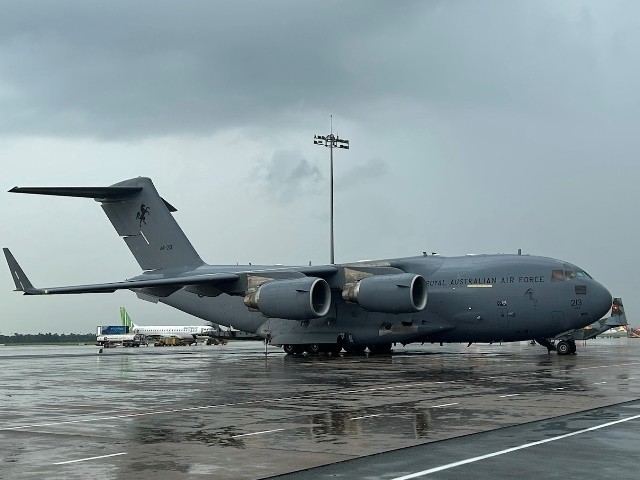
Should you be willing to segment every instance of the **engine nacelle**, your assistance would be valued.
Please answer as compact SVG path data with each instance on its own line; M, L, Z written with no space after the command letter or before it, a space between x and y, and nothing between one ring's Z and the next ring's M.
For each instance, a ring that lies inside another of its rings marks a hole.
M425 308L427 301L427 285L425 279L420 275L409 273L389 275L376 275L364 278L356 283L345 285L342 294L344 300L358 304L365 309L370 311L396 314L418 312Z
M268 317L296 320L303 320L321 317L327 314L331 305L331 291L327 282L323 279L311 277L288 279L270 281L261 285L256 291L245 296L244 302L247 307L257 309L264 315Z

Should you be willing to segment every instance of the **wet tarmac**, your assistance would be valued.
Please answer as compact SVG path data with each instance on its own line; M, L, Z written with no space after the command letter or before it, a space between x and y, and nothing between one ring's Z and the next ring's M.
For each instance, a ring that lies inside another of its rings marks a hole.
M96 346L0 347L0 479L39 478L58 479L123 479L190 478L251 479L290 474L281 478L458 478L471 475L505 478L515 473L525 477L554 478L588 469L588 478L637 478L624 462L635 458L640 439L640 395L640 339L596 339L578 347L578 355L561 357L526 343L483 345L433 345L398 347L394 356L368 357L292 357L271 346L266 359L261 342L235 342L222 346L115 348L98 355Z

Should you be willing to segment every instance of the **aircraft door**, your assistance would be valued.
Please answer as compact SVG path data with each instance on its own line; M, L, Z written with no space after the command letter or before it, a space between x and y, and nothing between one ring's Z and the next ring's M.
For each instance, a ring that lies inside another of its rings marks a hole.
M509 324L508 310L507 307L499 307L497 310L497 322L499 327L504 328L508 328Z

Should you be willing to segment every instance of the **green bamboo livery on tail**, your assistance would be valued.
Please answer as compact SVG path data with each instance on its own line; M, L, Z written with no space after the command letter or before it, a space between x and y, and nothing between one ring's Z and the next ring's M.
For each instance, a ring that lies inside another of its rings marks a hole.
M129 331L133 330L134 325L128 313L125 308L126 307L120 307L120 314L122 325L128 327Z

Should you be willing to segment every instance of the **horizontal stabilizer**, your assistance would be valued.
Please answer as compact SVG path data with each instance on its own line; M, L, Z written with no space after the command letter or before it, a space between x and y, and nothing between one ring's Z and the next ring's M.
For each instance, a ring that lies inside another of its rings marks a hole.
M118 200L131 197L142 191L142 186L112 186L108 187L15 187L8 191L11 193L22 193L44 195L63 196L74 197L93 198L99 200Z

